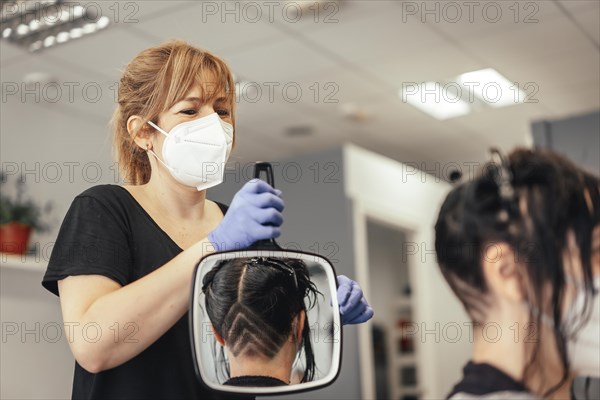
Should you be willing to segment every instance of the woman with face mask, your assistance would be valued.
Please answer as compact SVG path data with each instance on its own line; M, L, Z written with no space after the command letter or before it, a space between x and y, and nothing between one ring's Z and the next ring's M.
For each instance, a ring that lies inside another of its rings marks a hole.
M473 321L473 354L470 362L465 366L463 378L447 396L451 399L524 399L543 398L570 399L573 379L577 376L600 376L600 301L598 294L600 287L600 181L557 154L539 150L516 150L505 160L498 151L493 152L495 160L484 167L481 174L474 179L453 189L442 205L436 226L436 251L441 271Z
M193 268L202 257L212 252L244 248L256 241L279 237L284 205L282 193L260 180L251 180L235 195L229 207L206 199L206 190L223 181L224 166L235 143L234 82L228 66L218 57L180 41L173 41L141 52L125 68L119 86L117 108L114 115L114 148L126 185L101 185L90 188L75 198L62 224L42 284L59 297L68 341L76 361L72 396L79 399L148 398L206 399L212 397L195 377L187 315ZM338 295L344 298L342 311L353 318L342 318L345 323L361 323L373 314L353 281L341 287Z

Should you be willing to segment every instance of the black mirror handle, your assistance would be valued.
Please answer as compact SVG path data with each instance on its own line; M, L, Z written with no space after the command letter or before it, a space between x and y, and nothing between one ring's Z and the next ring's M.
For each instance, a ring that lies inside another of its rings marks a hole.
M257 162L255 163L254 172L254 178L256 178L260 179L260 176L263 171L266 175L266 179L264 179L271 187L275 188L274 181L274 176L272 166L270 163L266 162Z
M264 179L270 186L274 188L274 176L272 166L269 162L256 162L254 169L254 178L260 179L261 173L266 173L266 179ZM281 250L282 248L278 245L274 239L263 239L265 240L260 240L251 245L248 249L251 250Z

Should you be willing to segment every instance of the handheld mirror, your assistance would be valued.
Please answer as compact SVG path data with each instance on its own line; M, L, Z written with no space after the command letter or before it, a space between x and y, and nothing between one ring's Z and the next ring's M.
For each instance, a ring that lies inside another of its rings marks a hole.
M203 383L213 390L228 393L244 393L254 395L283 394L316 389L330 384L338 377L341 359L342 329L336 293L337 288L336 273L331 263L321 255L283 249L272 239L257 242L247 249L214 253L201 259L194 272L190 311L190 328L194 361L197 374ZM266 181L274 187L272 168L269 163L256 163L254 176L259 179L262 172L266 173Z

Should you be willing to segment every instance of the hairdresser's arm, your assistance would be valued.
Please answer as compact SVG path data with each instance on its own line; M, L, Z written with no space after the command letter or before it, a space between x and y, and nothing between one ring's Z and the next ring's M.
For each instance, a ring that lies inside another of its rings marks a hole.
M133 358L153 343L177 322L187 312L193 270L199 259L213 251L212 246L208 239L204 239L184 251L163 266L142 278L123 287L107 277L95 275L70 276L58 282L63 317L65 324L65 331L74 357L81 366L90 372L95 373L115 367Z

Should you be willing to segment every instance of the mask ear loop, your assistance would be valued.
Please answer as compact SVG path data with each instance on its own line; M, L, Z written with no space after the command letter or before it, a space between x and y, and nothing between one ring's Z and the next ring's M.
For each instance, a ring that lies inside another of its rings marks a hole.
M160 159L156 153L150 148L150 144L147 144L146 150L147 154L149 151L161 164L170 171L172 171L172 168L167 165L164 161ZM165 131L151 121L147 121L149 122L147 123L167 137L170 135L165 132Z

